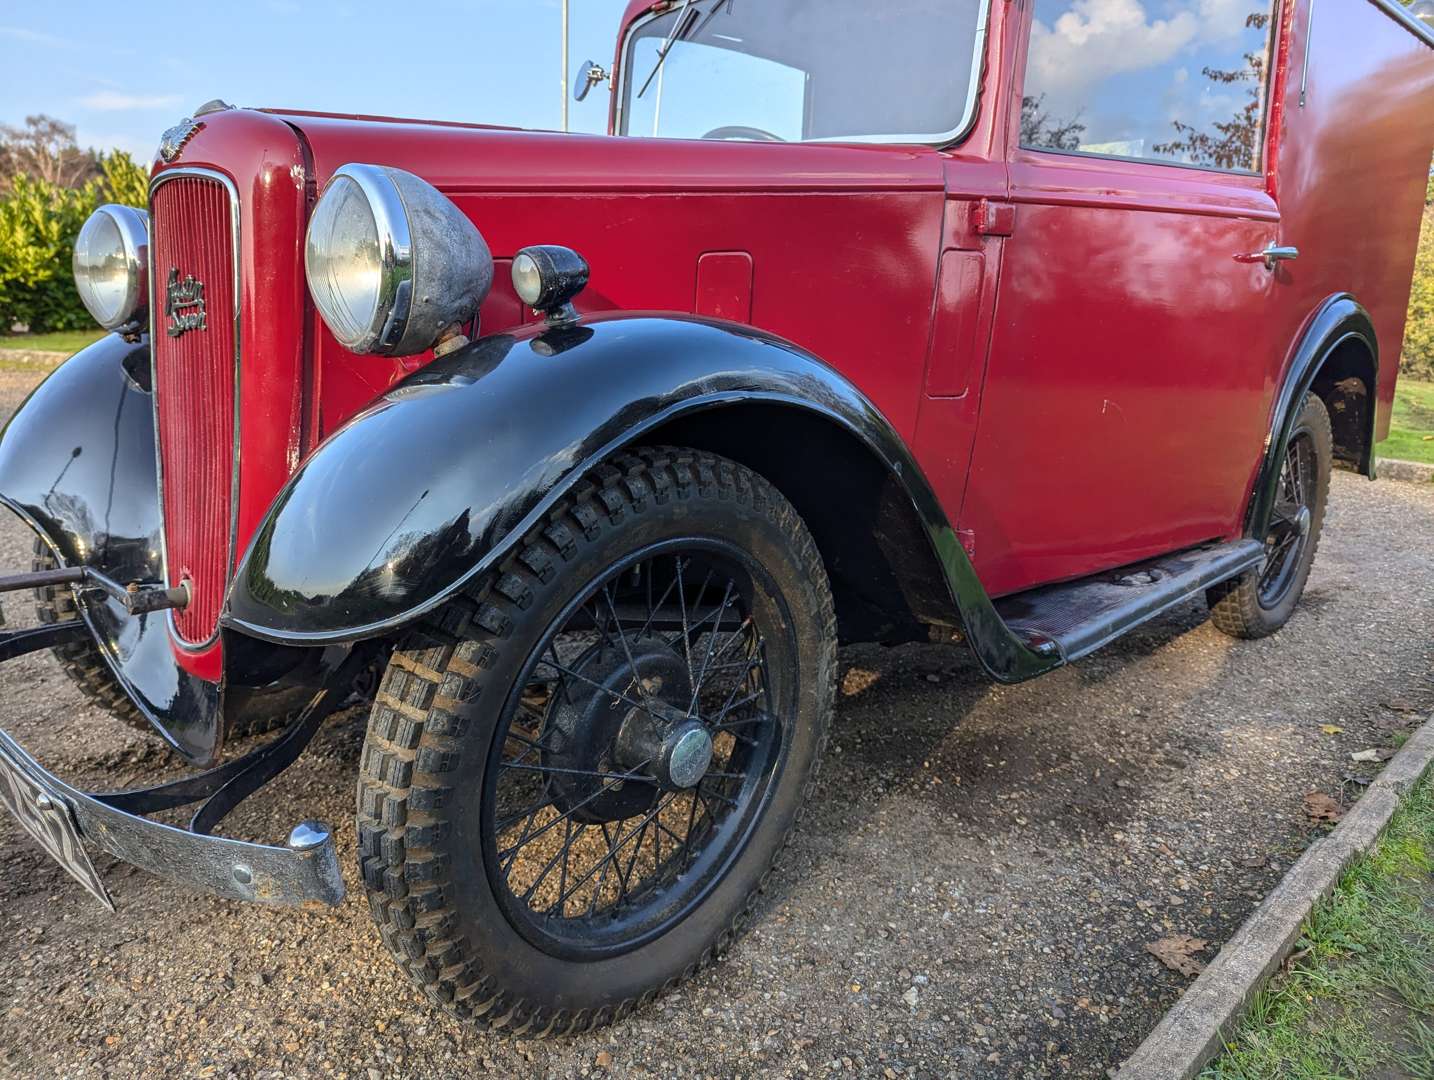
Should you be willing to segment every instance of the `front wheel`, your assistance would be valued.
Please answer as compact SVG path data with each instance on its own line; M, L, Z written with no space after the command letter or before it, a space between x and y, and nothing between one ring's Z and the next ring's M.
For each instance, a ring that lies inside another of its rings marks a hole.
M790 504L761 477L730 461L695 451L641 448L595 470L503 563L410 633L391 658L370 719L358 789L360 860L372 911L386 943L415 984L459 1017L531 1035L571 1032L607 1023L692 974L726 947L743 922L798 818L827 736L834 692L835 626L828 581L814 542Z
M1215 627L1232 636L1250 639L1266 637L1282 627L1292 615L1307 582L1318 547L1327 504L1333 457L1333 439L1329 415L1323 401L1312 393L1306 397L1289 440L1261 566L1206 592Z

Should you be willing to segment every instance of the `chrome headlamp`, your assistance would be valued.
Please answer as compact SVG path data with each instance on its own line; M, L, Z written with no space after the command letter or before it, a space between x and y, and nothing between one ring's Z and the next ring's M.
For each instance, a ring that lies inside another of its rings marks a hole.
M490 290L494 264L485 240L467 217L445 196L421 178L400 169L352 162L339 168L327 184L315 208L307 230L305 268L311 294L326 325L342 346L353 352L403 356L424 352L450 329L471 319Z
M87 219L75 242L72 260L73 275L81 300L94 319L107 331L141 323L147 314L148 298L149 217L145 211L118 204L107 204L100 207Z

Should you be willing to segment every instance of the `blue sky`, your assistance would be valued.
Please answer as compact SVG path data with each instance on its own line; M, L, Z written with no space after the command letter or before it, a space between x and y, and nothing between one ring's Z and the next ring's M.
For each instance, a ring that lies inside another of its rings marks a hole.
M220 97L234 104L341 111L558 128L562 101L559 0L411 0L406 4L368 0L251 0L238 4L141 0L119 9L112 0L3 0L0 4L0 123L18 124L26 114L44 112L76 125L82 146L124 149L147 161L164 129L208 99ZM1203 128L1238 111L1247 91L1243 86L1219 86L1199 74L1205 64L1240 67L1240 53L1262 45L1262 33L1243 29L1249 11L1268 8L1269 0L1037 0L1031 76L1058 120L1077 116L1087 124L1085 139L1108 152L1169 138L1176 117ZM572 0L572 70L588 57L609 64L625 0ZM570 102L573 130L602 131L606 122L607 94L599 89L583 103Z
M560 3L556 0L412 0L404 5L363 0L250 0L246 3L115 2L10 0L0 5L0 124L19 124L27 114L43 112L76 125L80 144L101 149L119 147L148 160L163 130L207 100L218 96L234 104L357 112L556 128L560 122ZM588 57L609 65L625 0L571 0L573 69ZM605 127L607 94L595 91L584 104L571 103L573 130L599 131Z

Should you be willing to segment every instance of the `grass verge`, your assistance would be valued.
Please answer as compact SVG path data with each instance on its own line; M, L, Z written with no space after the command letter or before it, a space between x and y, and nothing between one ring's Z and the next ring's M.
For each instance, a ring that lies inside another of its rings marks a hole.
M105 336L105 331L95 330L60 331L42 334L0 335L0 350L28 350L72 354Z
M1376 447L1376 456L1434 464L1434 384L1401 377L1397 385L1389 438Z
M1201 1080L1322 1080L1396 1076L1434 1080L1434 863L1434 779L1427 778L1404 801L1378 845L1345 871L1331 896L1314 909L1296 946L1295 963L1257 994L1246 1017L1226 1044L1226 1051L1201 1074Z

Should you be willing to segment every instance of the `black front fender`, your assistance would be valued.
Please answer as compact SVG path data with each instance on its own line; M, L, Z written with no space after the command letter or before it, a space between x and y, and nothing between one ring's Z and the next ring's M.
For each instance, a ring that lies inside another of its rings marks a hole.
M24 519L50 548L62 566L92 566L120 582L159 583L163 578L161 525L148 342L131 344L112 334L76 354L54 371L24 402L0 434L0 501ZM88 601L80 607L100 650L141 711L176 749L191 760L208 761L219 744L219 686L194 677L178 665L171 649L164 612L133 616L114 600Z
M495 564L594 463L679 416L741 402L762 401L817 413L856 436L900 480L925 525L979 657L998 678L1025 678L1060 662L1054 651L1030 648L997 617L928 484L897 433L867 398L839 373L787 342L745 327L680 316L617 315L589 318L576 325L489 337L431 364L399 384L325 441L283 490L238 567L223 622L233 630L285 644L344 642L388 633L445 602L470 579Z

